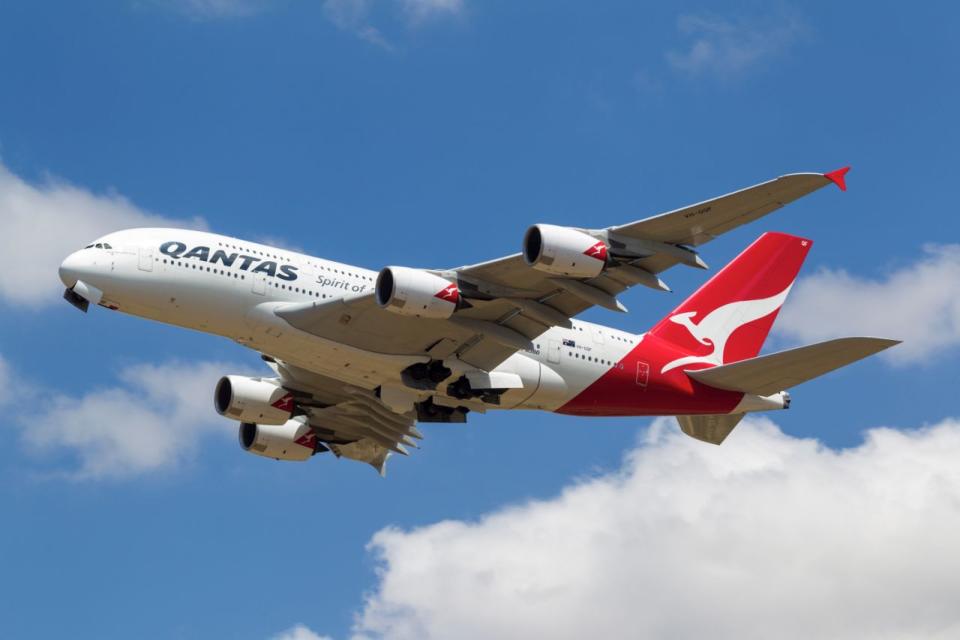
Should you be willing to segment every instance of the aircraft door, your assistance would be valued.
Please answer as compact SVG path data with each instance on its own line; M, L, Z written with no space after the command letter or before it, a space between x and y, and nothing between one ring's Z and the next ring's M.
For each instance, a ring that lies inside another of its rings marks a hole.
M153 265L154 261L153 256L153 249L146 247L139 247L139 253L138 266L139 270L148 272L153 271Z
M265 276L257 274L253 274L252 285L252 293L259 295L265 295L266 283Z
M555 340L548 340L547 358L548 362L553 363L560 363L560 345L559 341Z
M636 383L638 386L645 387L648 385L650 373L650 367L649 363L642 361L638 361L637 366Z

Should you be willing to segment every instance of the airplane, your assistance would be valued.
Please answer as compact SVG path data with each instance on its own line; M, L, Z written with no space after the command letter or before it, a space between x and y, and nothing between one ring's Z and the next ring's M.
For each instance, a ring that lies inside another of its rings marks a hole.
M239 422L239 441L245 451L277 460L304 461L321 452L370 464L382 475L391 453L407 454L423 437L416 423L464 423L469 413L514 409L539 410L583 416L676 416L683 433L708 443L721 444L746 413L789 408L791 387L893 346L899 341L868 337L844 338L765 355L757 355L813 243L807 239L781 233L766 232L649 331L638 335L574 318L591 306L626 312L617 295L634 284L669 292L659 274L676 265L707 269L696 247L831 183L846 191L846 167L830 173L793 173L723 196L627 224L592 230L536 223L524 233L521 253L454 269L421 269L390 265L377 272L283 249L198 230L143 228L112 232L67 257L59 268L66 301L85 312L93 305L228 338L260 353L273 376L223 375L214 389L214 407L221 415Z

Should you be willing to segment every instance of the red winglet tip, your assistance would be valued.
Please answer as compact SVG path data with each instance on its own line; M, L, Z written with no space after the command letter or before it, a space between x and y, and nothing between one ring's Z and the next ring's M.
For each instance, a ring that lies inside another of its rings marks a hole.
M846 191L845 175L849 172L850 168L851 167L847 166L828 173L823 174L825 178L829 179L839 187L841 191Z

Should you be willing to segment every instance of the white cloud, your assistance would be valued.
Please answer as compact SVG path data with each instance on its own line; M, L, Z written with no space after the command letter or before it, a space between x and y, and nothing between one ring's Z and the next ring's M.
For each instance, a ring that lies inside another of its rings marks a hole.
M884 357L898 363L922 362L940 351L960 345L960 245L930 245L924 248L924 256L916 262L896 270L879 280L854 276L842 270L823 270L800 280L792 292L790 301L776 325L778 333L803 342L811 342L844 335L872 335L902 339L904 343L884 353Z
M370 43L390 51L394 49L393 45L389 42L378 29L370 24L371 0L325 0L323 6L324 13L333 24L342 30L350 32Z
M247 17L261 12L271 4L270 0L153 0L153 4L171 9L190 18L198 20L208 20Z
M955 605L960 558L957 547L960 513L960 421L952 420L919 431L870 430L860 447L839 451L785 435L766 419L747 419L721 448L683 437L669 419L656 420L645 444L629 454L620 470L577 482L553 498L504 508L475 522L445 521L409 531L389 527L376 534L369 546L379 558L378 582L357 618L355 636L394 638L702 638L960 638L960 609Z
M324 11L329 19L337 26L341 28L348 28L366 20L369 15L371 6L371 0L325 0L323 4Z
M369 43L380 47L388 51L393 51L394 47L384 36L379 29L369 24L370 12L370 0L324 0L324 12L334 25L343 30L350 32Z
M290 629L272 637L271 640L333 640L328 636L321 636L302 624L298 624Z
M804 23L794 14L783 11L772 15L731 20L710 14L689 14L680 16L677 23L679 32L691 40L683 51L672 51L667 53L667 61L676 70L694 76L709 75L722 78L736 76L764 64L773 58L782 54L799 40L805 30Z
M277 4L277 0L144 0L155 5L167 8L187 17L197 20L207 20L249 17L260 13ZM337 27L350 32L371 43L393 51L393 46L370 21L374 5L373 0L324 0L323 8L326 15ZM462 15L465 7L464 0L393 0L376 4L380 6L390 6L398 12L408 27L417 27L434 20Z
M12 392L13 378L10 371L9 366L4 358L0 355L0 406L6 404L12 398Z
M241 372L247 368L216 362L184 363L174 362L160 365L138 365L129 367L120 372L118 386L90 391L79 397L48 394L39 389L32 389L32 395L45 398L43 404L27 403L32 412L15 417L14 422L20 429L21 442L32 452L41 457L65 454L76 462L74 469L64 474L77 480L132 476L175 468L195 454L201 438L208 434L235 435L237 424L216 415L211 398L217 381L222 374Z
M325 0L323 5L324 13L333 24L344 31L351 32L365 41L389 51L395 51L396 47L386 38L380 29L373 25L373 0ZM415 28L440 19L455 17L463 14L465 6L463 0L393 0L392 6L397 10L408 27Z
M464 10L464 0L399 0L399 5L409 24L416 26L434 19L457 16L462 14Z
M58 266L65 257L97 237L119 229L144 226L204 227L202 219L172 220L143 211L118 194L112 193L99 195L56 179L47 179L43 184L31 184L16 175L0 162L0 218L3 222L3 232L0 236L0 298L10 304L34 307L59 303L62 286L58 277Z

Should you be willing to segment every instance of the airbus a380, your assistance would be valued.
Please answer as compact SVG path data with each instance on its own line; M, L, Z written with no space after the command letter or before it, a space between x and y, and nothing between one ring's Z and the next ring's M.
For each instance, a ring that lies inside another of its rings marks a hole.
M273 377L223 376L213 392L217 412L239 422L239 440L244 451L276 459L302 461L320 452L369 463L381 473L391 452L405 454L422 436L416 422L465 422L469 413L500 409L533 409L586 416L677 416L682 431L695 438L719 445L747 412L787 409L791 401L786 389L897 344L894 340L864 337L839 339L762 356L758 354L812 244L810 240L781 233L765 233L646 334L634 334L573 318L593 305L626 312L617 295L635 284L668 292L659 274L676 265L706 269L696 247L833 182L845 191L846 168L832 172L791 174L714 199L627 224L598 229L535 224L524 234L521 253L455 269L428 269L388 266L378 272L212 233L179 229L131 229L108 234L64 259L59 271L67 301L84 311L93 305L229 338L260 353Z

